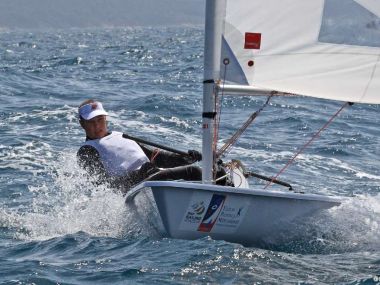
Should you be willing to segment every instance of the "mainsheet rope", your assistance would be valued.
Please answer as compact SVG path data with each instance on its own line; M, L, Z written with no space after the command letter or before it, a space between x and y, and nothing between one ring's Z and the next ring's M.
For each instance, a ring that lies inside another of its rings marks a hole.
M279 175L283 173L294 161L297 156L302 153L304 149L310 145L320 134L323 130L327 128L330 123L336 118L343 109L349 105L353 105L353 103L347 102L327 121L312 137L307 143L303 145L303 147L296 152L296 153L280 171L268 182L264 188L265 189L270 185L274 182L273 181L277 179Z

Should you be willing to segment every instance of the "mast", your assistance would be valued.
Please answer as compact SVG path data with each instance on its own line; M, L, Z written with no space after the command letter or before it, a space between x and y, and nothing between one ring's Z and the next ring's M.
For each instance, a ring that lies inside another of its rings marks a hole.
M221 53L222 35L223 23L225 12L226 0L206 0L205 29L204 62L203 100L202 127L202 183L212 184L213 154L213 138L215 113L214 92L216 92L215 84L220 76L220 63Z

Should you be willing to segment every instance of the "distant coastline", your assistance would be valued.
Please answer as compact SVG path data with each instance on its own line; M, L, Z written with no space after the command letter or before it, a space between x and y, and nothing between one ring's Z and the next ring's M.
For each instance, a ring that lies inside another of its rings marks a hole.
M137 1L127 0L57 0L52 1L48 0L2 0L0 3L0 31L17 30L23 30L28 29L32 30L49 29L86 28L98 27L105 28L112 28L142 26L165 26L202 25L204 22L204 12L205 0L193 0L189 1L181 0L141 0Z

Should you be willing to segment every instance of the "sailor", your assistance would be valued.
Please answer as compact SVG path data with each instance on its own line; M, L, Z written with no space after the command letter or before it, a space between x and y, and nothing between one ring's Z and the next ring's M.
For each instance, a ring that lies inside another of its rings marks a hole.
M189 165L202 159L202 155L197 151L193 150L189 150L187 155L183 155L155 149L130 139L123 133L114 131L109 132L107 126L107 113L103 107L101 102L90 99L83 102L79 107L79 121L86 134L86 139L78 151L77 154L79 164L91 175L96 175L98 184L106 183L110 186L119 189L125 193L133 186L143 181L154 180L176 180L180 179L194 181L201 180L201 170L198 166Z

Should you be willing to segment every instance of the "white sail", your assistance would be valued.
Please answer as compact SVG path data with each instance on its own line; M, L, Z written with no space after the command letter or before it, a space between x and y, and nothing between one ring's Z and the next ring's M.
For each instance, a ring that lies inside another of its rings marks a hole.
M225 77L227 82L250 85L254 87L327 99L366 103L380 103L380 0L306 0L227 0L223 37L223 43L221 61L221 80ZM229 63L226 67L223 62L225 58L229 58Z

